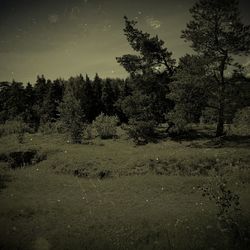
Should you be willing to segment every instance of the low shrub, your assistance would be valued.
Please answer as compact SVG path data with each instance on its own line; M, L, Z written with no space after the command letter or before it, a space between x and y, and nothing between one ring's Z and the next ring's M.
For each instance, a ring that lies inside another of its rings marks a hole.
M250 135L250 107L246 107L242 109L237 111L235 115L235 117L233 121L233 125L231 129L233 134L240 135Z
M215 205L217 209L216 218L217 216L217 224L220 231L222 233L226 236L229 249L245 249L245 245L248 243L245 241L247 234L247 230L242 222L242 213L240 207L240 196L230 189L229 188L229 183L224 177L217 175L211 180L209 184L205 184L198 188L202 191L202 195L209 198Z
M16 136L16 138L19 143L23 143L24 141L24 136L25 132L29 132L30 130L29 126L21 120L9 120L2 124L1 123L0 130L0 136L15 134Z
M93 126L96 130L98 134L102 139L106 139L113 138L117 135L117 125L119 121L117 116L108 116L101 113L93 122Z
M155 131L155 123L152 121L144 121L132 120L132 118L129 122L129 124L128 129L127 127L129 137L133 139L134 142L138 145L145 144L152 140L153 137L154 139Z
M93 134L92 128L93 130L93 128L91 124L87 124L86 126L85 124L85 128L83 134L83 139L89 140L93 139L94 135Z
M58 121L54 122L48 122L41 124L38 130L41 133L46 135L50 134L57 133L61 134L66 132L66 129L64 127L62 122L61 121Z

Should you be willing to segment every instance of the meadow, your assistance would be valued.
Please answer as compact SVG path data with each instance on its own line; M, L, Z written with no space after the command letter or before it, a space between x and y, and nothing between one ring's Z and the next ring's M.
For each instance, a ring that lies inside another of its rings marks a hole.
M249 167L250 157L250 141L248 136L230 136L221 140L210 138L208 129L193 137L173 139L161 137L158 141L136 147L120 127L117 138L104 140L97 137L85 141L81 144L71 144L63 134L25 133L24 142L19 144L15 134L5 135L0 138L0 244L0 249L61 249L212 249L245 249L249 246L250 218L250 171ZM218 212L224 205L229 207L219 217ZM232 194L239 198L239 204L235 203ZM214 199L208 196L212 193L219 195ZM210 190L208 195L204 194L204 190ZM217 198L225 203L217 203ZM25 156L33 158L25 160Z

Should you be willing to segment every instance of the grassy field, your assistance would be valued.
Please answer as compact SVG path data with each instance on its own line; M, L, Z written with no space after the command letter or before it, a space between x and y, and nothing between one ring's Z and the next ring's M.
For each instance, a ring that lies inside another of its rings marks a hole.
M0 138L1 171L0 176L0 249L147 249L246 249L249 243L250 213L250 171L249 167L250 157L250 140L246 137L228 137L222 142L203 137L180 139L176 141L165 138L153 143L136 147L121 130L118 138L113 140L102 140L96 138L80 145L71 145L63 135L26 134L24 144L18 144L14 134ZM229 231L223 230L216 214L217 210L215 201L202 196L199 186L213 186L218 173L228 180L228 188L239 195L241 210L237 219L237 229L240 233L237 239L233 230ZM10 157L12 152L27 152L31 150L37 151L37 161L22 167L15 165Z

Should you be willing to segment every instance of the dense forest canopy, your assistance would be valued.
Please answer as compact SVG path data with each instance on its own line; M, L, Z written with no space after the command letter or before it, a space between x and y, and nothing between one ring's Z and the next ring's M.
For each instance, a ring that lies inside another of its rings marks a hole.
M238 4L236 0L224 1L217 1L199 0L190 10L191 20L183 31L181 37L190 44L194 51L193 55L186 54L181 57L177 63L163 41L157 36L153 36L137 28L137 22L125 16L124 34L134 54L126 54L116 58L117 62L130 74L126 79L112 78L101 79L97 73L93 80L87 75L78 75L67 80L61 79L51 80L42 75L37 77L36 82L25 84L16 81L0 83L0 123L4 123L9 120L21 120L36 130L44 124L62 121L68 129L73 126L78 131L83 124L90 124L101 114L118 117L120 122L128 124L135 128L135 134L145 130L144 136L150 136L160 123L166 123L181 130L189 123L208 122L217 124L216 136L224 135L224 123L232 123L235 113L239 110L250 105L249 92L250 78L246 76L242 65L235 61L235 55L247 55L250 51L250 28L241 22ZM226 74L230 68L231 74Z

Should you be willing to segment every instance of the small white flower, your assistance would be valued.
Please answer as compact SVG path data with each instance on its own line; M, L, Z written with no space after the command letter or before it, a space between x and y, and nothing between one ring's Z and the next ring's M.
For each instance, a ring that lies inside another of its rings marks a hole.
M146 203L147 202L150 200L146 199Z
M62 200L58 199L57 202L60 202Z

